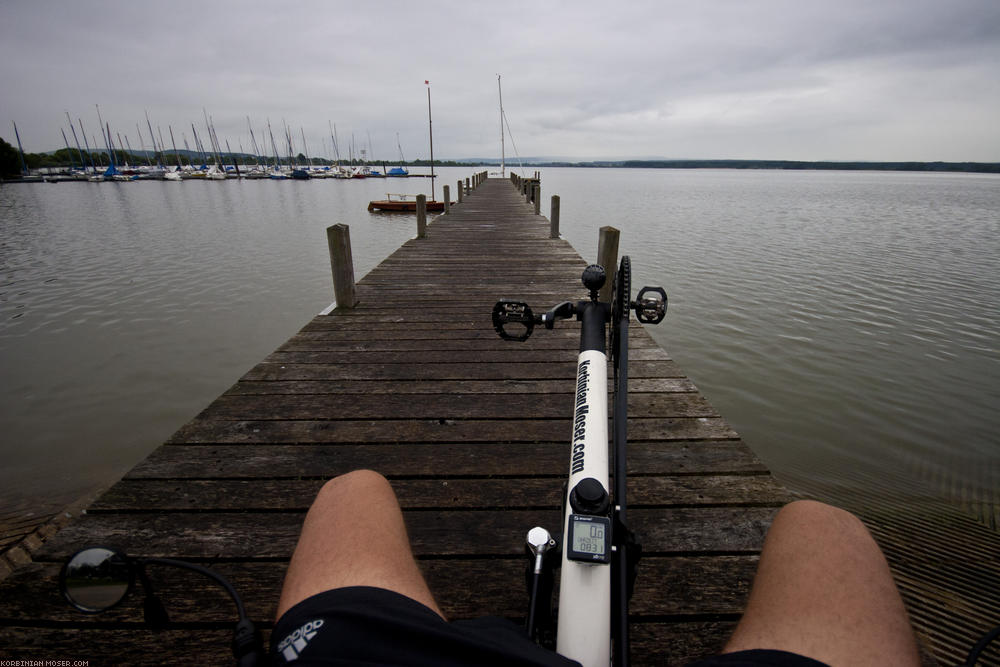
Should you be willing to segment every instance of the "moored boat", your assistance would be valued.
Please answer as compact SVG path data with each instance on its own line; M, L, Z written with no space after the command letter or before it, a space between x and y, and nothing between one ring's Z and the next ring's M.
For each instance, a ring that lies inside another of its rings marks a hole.
M374 200L369 202L368 211L408 212L415 212L417 203L414 195L398 194L391 194L387 193L387 199L383 200ZM440 212L444 210L444 201L431 200L426 202L426 210L430 212Z

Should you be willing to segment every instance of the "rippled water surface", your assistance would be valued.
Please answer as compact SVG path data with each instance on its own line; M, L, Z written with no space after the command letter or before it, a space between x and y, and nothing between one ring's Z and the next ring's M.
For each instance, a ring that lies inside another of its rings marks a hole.
M548 170L542 177L549 194L560 194L563 233L577 248L594 254L596 230L605 223L622 229L621 251L633 256L634 284L663 283L672 297L667 320L649 331L666 348L763 459L791 486L820 494L888 487L969 499L1000 501L1000 351L1000 179L994 176L865 172L669 171Z
M633 256L634 285L663 284L671 295L668 319L651 332L781 479L808 492L903 487L947 495L990 497L999 482L1000 336L1000 179L996 176L859 172L543 169L543 214L551 194L561 195L562 233L584 257L594 257L598 227L609 224L622 229L621 251ZM332 300L324 227L337 222L350 223L357 276L363 275L414 233L413 218L367 214L366 201L392 191L427 192L429 180L397 182L165 182L29 184L0 186L0 362L3 368L0 497L69 500L115 480ZM443 170L445 184L471 174L471 170Z

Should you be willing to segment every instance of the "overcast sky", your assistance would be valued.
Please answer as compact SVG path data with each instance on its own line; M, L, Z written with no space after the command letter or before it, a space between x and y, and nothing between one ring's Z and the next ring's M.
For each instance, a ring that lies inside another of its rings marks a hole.
M220 141L249 150L248 115L260 142L269 118L277 136L284 121L292 128L298 153L304 128L309 153L333 155L328 122L336 123L342 155L352 141L386 160L398 157L396 133L405 159L428 158L427 79L433 102L434 154L439 159L500 155L497 74L502 75L504 107L518 155L590 159L630 157L783 159L1000 161L1000 0L803 0L551 2L443 2L406 0L255 2L1 0L0 5L0 135L14 144L13 120L29 153L60 148L67 115L82 120L89 138L99 137L97 111L138 150L137 123L148 146L145 111L169 144L168 125L192 144L191 123L204 135L203 107L212 116ZM508 135L507 155L515 153Z

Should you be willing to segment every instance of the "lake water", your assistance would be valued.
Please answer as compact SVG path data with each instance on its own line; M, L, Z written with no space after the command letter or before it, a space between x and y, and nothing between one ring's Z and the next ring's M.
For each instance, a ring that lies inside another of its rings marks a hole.
M561 196L562 235L585 257L595 257L598 227L609 224L622 230L621 251L633 257L633 285L662 284L671 296L668 318L650 332L782 480L796 489L821 495L896 490L947 497L976 510L975 502L1000 501L1000 351L1000 177L992 175L714 170L639 170L542 168L543 214L553 193ZM68 502L114 481L333 300L324 227L339 222L350 224L357 277L363 275L415 233L414 217L367 213L366 202L392 192L429 192L430 179L275 182L268 181L15 184L0 186L0 507L26 502L40 506ZM444 168L438 182L451 184L476 170Z

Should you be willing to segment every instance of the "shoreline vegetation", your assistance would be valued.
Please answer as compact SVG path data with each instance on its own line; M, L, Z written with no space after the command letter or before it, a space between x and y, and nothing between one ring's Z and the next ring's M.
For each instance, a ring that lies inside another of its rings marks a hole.
M525 158L515 167L524 168L555 167L595 168L812 170L1000 173L1000 162L890 161L813 161L746 159L635 159L578 161ZM40 170L79 169L82 158L85 167L102 169L110 164L107 151L76 152L64 149L43 153L24 153L22 163L20 152L7 142L0 138L0 177L16 178L22 175L25 165L30 172ZM216 163L216 155L184 150L172 151L116 151L114 155L116 164L157 164L172 166L177 164L196 165L211 165ZM224 152L217 155L222 165L271 165L275 162L270 157L241 153ZM419 159L410 161L369 159L365 162L356 159L339 161L344 165L431 167L431 160ZM447 160L434 160L434 166L449 167L499 167L501 162L492 158L468 158ZM308 158L301 153L292 158L278 158L278 165L310 164L316 166L334 166L337 162L323 158ZM515 168L511 162L507 168Z
M673 169L758 169L785 170L845 170L868 171L916 171L951 172L1000 173L1000 163L960 162L945 162L881 161L877 162L857 161L802 161L780 160L735 160L679 159L675 160L633 160L582 162L578 163L560 162L532 163L532 166L571 167L599 167Z

